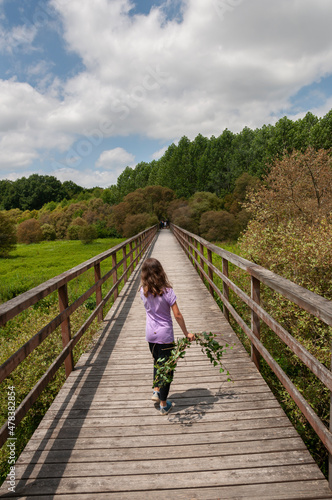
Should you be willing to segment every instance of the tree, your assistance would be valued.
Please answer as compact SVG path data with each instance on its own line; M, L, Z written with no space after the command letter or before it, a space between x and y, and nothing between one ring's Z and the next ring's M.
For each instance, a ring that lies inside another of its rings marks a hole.
M53 176L44 176L37 174L33 174L27 178L24 177L14 182L15 187L19 197L19 207L23 210L31 210L35 209L38 210L46 203L53 201L59 202L64 198L64 193L61 182Z
M232 240L237 234L236 220L234 215L222 210L223 211L209 211L204 213L201 218L200 225L200 233L202 237L210 241L219 241Z
M278 273L319 294L326 294L326 285L332 278L332 221L331 217L332 207L332 159L326 150L316 151L309 147L305 153L295 152L276 161L260 189L250 195L247 208L253 217L241 241L242 252L251 260Z
M79 233L79 238L83 244L88 244L93 242L97 237L97 232L94 226L90 225L86 225L84 226L80 226Z
M141 213L133 215L128 215L125 220L123 227L123 233L126 238L129 238L139 233L145 229L149 227L158 223L156 216L152 216L147 213Z
M43 239L46 240L52 241L56 239L56 234L55 230L53 226L47 223L46 223L41 226L42 233L43 235Z
M17 234L18 242L27 244L36 243L40 242L43 238L43 235L39 221L35 219L28 219L19 224L17 230Z
M0 257L7 257L10 252L15 249L16 243L16 236L15 223L10 219L6 213L0 211Z
M290 155L286 155L280 160L276 160L269 174L265 179L263 184L256 194L252 194L250 201L247 207L255 218L265 224L269 223L275 226L281 222L296 218L311 224L323 216L328 216L332 210L332 158L326 150L315 151L311 146L303 153L295 151Z

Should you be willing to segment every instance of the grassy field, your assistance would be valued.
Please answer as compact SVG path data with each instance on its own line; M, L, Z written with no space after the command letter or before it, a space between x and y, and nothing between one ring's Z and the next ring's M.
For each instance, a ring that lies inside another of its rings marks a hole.
M0 259L0 303L4 302L73 267L105 251L123 241L123 239L98 239L93 243L84 245L79 241L73 241L63 240L27 245L17 245L17 249L8 258Z
M113 247L124 240L120 239L101 239L85 246L79 241L58 241L27 245L19 245L9 258L0 259L0 304L77 265ZM0 427L7 421L7 386L15 386L16 408L62 350L61 330L57 329L36 349L24 360L0 386ZM0 329L0 340L1 346L0 365L53 318L58 314L58 299L56 291L10 321ZM17 457L23 449L65 380L64 368L61 368L15 431ZM91 269L71 282L68 287L69 300L70 304L94 283L94 271ZM72 336L90 315L95 306L95 293L71 317ZM73 353L75 364L83 352L88 349L99 326L96 319L75 348ZM0 451L0 485L5 478L9 468L7 451L5 445ZM101 266L103 274L112 267L111 259L106 259ZM107 282L103 287L103 297L112 284ZM122 257L122 250L118 254L118 262ZM111 299L106 311L111 307Z

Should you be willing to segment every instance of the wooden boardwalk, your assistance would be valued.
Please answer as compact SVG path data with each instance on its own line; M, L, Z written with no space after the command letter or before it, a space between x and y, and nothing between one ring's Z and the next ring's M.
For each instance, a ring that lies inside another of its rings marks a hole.
M185 499L267 499L332 499L332 495L327 483L303 443L228 324L199 277L170 232L163 229L150 253L162 262L177 294L179 305L190 331L208 331L221 332L221 336L236 347L225 355L224 363L233 378L231 383L204 358L197 346L192 346L177 370L169 397L174 403L173 411L166 417L160 416L151 399L152 361L145 339L145 313L139 294L139 269L131 277L105 321L98 342L93 349L82 357L42 421L17 463L16 472L19 479L15 494L9 498L49 500L114 500L155 500L160 498ZM10 497L4 482L0 498ZM183 335L176 324L176 337Z

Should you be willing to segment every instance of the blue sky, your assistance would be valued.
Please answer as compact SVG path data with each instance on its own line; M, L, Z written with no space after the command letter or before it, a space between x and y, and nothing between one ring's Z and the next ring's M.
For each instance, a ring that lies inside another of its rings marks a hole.
M199 133L218 136L226 127L236 133L246 126L254 128L276 121L285 115L295 120L310 111L322 117L332 108L332 39L330 35L332 4L330 0L181 0L69 0L0 0L0 178L14 179L34 173L54 175L62 181L70 180L87 187L112 185L125 167L160 157L168 146L186 134L191 140Z

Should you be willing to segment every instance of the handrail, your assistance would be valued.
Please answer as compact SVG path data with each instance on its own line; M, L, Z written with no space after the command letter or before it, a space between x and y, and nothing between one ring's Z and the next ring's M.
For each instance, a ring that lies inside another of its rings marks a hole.
M99 322L103 320L103 308L113 294L115 301L118 296L119 287L122 281L126 283L129 275L142 257L152 242L157 232L157 224L131 238L69 270L43 283L0 305L0 327L5 323L53 292L58 290L59 302L59 314L46 325L0 366L0 383L37 347L58 327L61 326L63 349L59 355L17 408L15 414L15 422L16 426L23 418L64 361L67 378L74 368L72 353L73 349L82 336L86 332L93 320L97 317ZM68 298L67 284L74 279L88 270L94 267L95 275L95 283L70 305ZM96 307L75 335L71 339L70 322L70 316L94 293L96 293ZM102 277L100 270L100 262L112 256L112 268ZM0 447L4 444L8 436L8 426L6 422L0 430ZM101 286L110 278L112 278L112 286L103 299ZM121 249L123 253L121 260L117 261L117 253ZM123 273L118 278L117 271L123 264ZM127 254L128 244L130 248ZM129 266L126 265L129 258Z
M332 302L262 267L217 246L171 223L171 230L198 272L202 280L207 282L211 295L215 293L222 300L225 318L229 321L229 313L235 320L251 341L251 357L258 369L260 369L260 356L262 356L279 379L326 447L331 457L332 453L332 434L279 365L260 341L260 320L262 320L323 383L332 394L332 373L321 363L299 342L260 306L260 284L261 282L329 325L332 325ZM247 272L251 277L251 298L228 278L228 263L231 263ZM229 300L229 289L233 290L238 297L251 309L251 329L234 308ZM222 273L212 262L212 253L222 257ZM223 281L222 292L214 282L214 274ZM330 473L330 488L332 485L332 469ZM207 249L207 259L204 254L204 249Z

